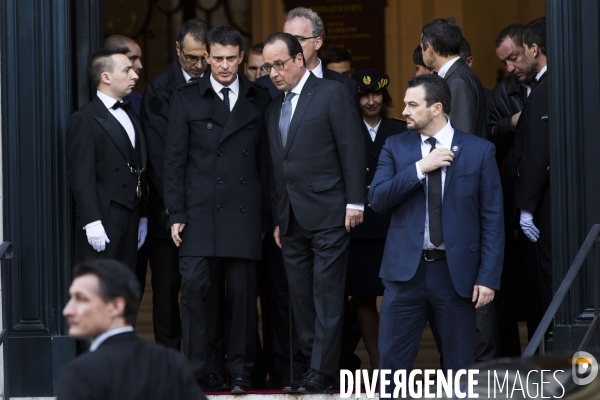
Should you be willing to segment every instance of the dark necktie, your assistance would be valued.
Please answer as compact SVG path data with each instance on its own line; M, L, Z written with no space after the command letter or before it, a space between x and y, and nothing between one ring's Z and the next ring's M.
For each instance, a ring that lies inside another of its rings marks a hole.
M444 242L442 228L442 169L440 168L428 173L428 202L429 224L429 241L437 247ZM436 145L436 138L431 137L426 140L431 144L431 148L430 152L434 150Z
M195 82L199 81L198 80L198 78L192 77L188 80L188 83Z
M537 79L532 79L532 80L528 82L528 86L533 90L538 83Z
M229 92L231 89L225 87L221 89L221 93L223 94L223 102L224 102L226 106L228 111L230 111L230 107Z
M279 123L279 129L283 146L285 149L287 140L289 129L291 121L292 109L292 105L291 100L296 94L292 92L288 92L285 97L284 102L282 106L281 115Z
M130 101L128 100L124 101L117 101L111 108L115 110L119 109L120 108L124 110L125 112L130 106Z

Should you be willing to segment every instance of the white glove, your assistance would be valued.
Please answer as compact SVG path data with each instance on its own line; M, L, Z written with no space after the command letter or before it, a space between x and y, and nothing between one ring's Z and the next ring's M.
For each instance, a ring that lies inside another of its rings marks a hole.
M144 245L145 241L148 231L148 220L145 216L140 219L138 230L138 250Z
M110 243L110 241L106 234L105 230L100 220L96 223L92 223L87 225L85 229L89 244L98 252L104 251L107 243Z
M521 210L520 217L520 225L523 231L530 241L535 242L539 239L539 229L534 225L533 220L533 216L531 212L523 210Z

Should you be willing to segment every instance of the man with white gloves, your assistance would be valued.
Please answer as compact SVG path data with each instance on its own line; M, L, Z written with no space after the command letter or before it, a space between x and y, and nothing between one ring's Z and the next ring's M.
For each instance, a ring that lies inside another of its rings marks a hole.
M98 90L93 100L71 116L68 123L65 148L68 179L75 201L76 226L74 234L74 259L76 263L92 257L114 258L134 269L136 264L137 251L144 243L147 232L147 218L142 217L142 209L146 202L148 193L146 182L146 146L140 124L123 98L132 92L138 78L127 55L128 48L112 50L100 50L93 54L88 69L89 76Z

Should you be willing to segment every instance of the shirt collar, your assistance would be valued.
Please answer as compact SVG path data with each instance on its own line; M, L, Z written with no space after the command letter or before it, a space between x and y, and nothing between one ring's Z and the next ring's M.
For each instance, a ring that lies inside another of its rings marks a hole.
M108 95L97 90L97 95L98 97L108 109L112 108L118 100L115 99Z
M299 82L290 92L292 92L296 94L296 95L300 95L303 88L311 72L307 70L306 69L305 73Z
M445 78L445 76L448 71L453 64L461 58L458 56L450 60L443 65L438 72L438 75L443 78Z
M105 332L96 338L90 346L89 351L92 352L96 350L104 341L111 337L121 333L129 332L133 332L134 328L131 326L127 326L125 327L112 329Z
M181 69L185 82L187 83L192 77L182 68Z
M543 67L541 71L537 74L535 78L537 82L538 80L539 82L539 80L543 74L547 71L547 65Z
M215 92L218 93L222 90L225 86L224 86L215 80L211 72L210 78L210 82ZM239 92L239 80L237 76L236 74L236 80L226 87L231 90L231 93L237 95Z
M433 136L439 143L440 141L440 146L436 146L436 148L443 148L450 149L451 147L454 133L454 129L451 124L448 118L447 124L438 132ZM421 141L424 142L430 137L422 134L421 133Z
M321 60L318 58L319 63L318 64L311 72L318 78L322 79L323 77L323 70Z
M363 120L364 123L368 131L374 130L377 133L382 120L383 119L381 119L378 124L374 127L370 126L367 122Z

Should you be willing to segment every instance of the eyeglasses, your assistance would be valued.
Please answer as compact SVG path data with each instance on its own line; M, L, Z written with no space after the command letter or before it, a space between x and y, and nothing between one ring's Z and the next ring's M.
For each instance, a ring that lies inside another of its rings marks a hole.
M189 62L193 64L197 64L200 60L203 64L206 63L206 59L202 56L200 57L192 55L185 54L185 53L180 45L180 50L185 59Z
M260 67L263 72L269 73L271 72L271 68L276 69L274 70L278 71L282 70L285 66L285 63L296 56L297 56L297 54L293 56L282 62L276 62L272 65L266 64Z
M302 41L309 39L313 39L318 37L320 36L305 37L297 35L294 35L295 39L296 37L300 42L304 42Z

